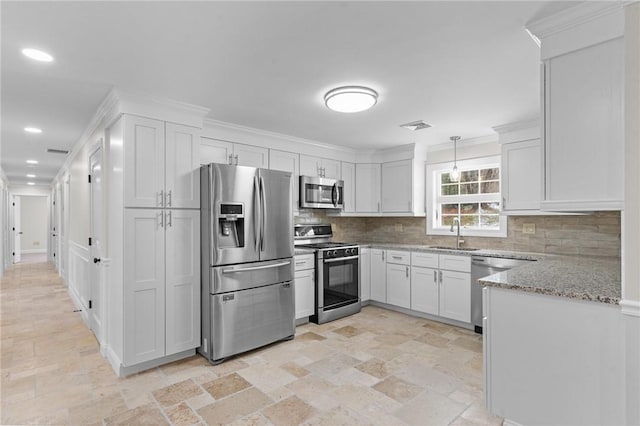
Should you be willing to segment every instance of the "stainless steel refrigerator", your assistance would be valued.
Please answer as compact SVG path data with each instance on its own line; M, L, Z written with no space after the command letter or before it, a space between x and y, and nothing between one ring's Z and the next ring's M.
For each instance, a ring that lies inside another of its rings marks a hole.
M231 356L283 339L292 338L295 332L294 304L293 225L291 187L291 173L257 168L212 163L201 167L202 291L202 339L198 352L215 364Z

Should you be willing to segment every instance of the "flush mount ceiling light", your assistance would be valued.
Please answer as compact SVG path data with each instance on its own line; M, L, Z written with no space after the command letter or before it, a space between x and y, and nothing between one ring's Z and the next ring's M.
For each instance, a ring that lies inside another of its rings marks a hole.
M31 59L42 62L53 62L53 57L49 54L43 51L36 49L30 48L26 48L21 50L22 54Z
M27 182L27 185L35 185L35 183L33 182Z
M372 107L377 103L378 93L372 89L360 86L343 86L332 90L326 93L324 97L325 105L330 109L338 112L351 113L364 111Z
M27 174L26 177L29 178L36 178L36 175L32 174Z
M433 127L433 126L427 123L423 120L420 120L400 125L400 127L408 129L413 131L425 129Z
M460 136L451 136L450 138L454 143L454 165L452 171L450 175L452 181L456 182L458 181L460 176L459 171L457 167L457 142L460 138Z
M34 134L38 134L42 133L42 130L38 128L34 127L25 127L24 130L25 132Z
M33 160L29 159L31 160L26 160L26 163L29 164L34 165L38 164L38 161L37 160Z

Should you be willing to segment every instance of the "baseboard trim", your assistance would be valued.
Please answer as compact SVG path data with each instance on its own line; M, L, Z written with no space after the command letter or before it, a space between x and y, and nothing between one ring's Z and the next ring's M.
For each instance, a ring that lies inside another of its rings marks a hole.
M30 254L46 254L48 250L44 249L28 249L26 250L22 250L20 251L21 255Z
M127 376L165 364L187 358L196 354L195 349L191 349L168 356L126 367L120 363L117 369L114 368L119 377Z

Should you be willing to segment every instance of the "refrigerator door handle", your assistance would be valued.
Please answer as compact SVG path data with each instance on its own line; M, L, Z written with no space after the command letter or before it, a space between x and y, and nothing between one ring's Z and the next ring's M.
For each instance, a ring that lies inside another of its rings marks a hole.
M265 228L267 221L267 217L266 198L264 178L260 175L261 210L261 218L260 241L260 250L263 251L265 246L264 242Z
M261 228L260 201L259 184L258 177L254 175L254 221L253 221L255 240L255 250L257 251L259 250L260 242Z
M224 274L253 271L260 270L277 268L291 264L291 261L286 261L273 264L263 266L259 266L242 268L237 268L223 269L222 272Z

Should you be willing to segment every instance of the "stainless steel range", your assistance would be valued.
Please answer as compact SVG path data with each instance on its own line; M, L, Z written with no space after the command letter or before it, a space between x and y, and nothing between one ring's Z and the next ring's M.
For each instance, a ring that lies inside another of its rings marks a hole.
M294 237L296 247L303 247L315 250L316 260L316 292L315 315L311 316L311 321L320 324L360 312L361 308L359 272L359 246L355 244L330 241L333 235L330 224L301 224L294 227Z

